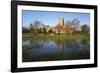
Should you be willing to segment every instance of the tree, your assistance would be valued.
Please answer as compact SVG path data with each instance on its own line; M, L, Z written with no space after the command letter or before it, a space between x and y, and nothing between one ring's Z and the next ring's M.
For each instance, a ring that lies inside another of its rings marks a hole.
M75 18L75 19L72 20L72 25L74 29L74 32L79 28L80 22L79 20Z
M89 33L90 31L90 27L86 24L85 24L81 26L81 31L84 33Z
M65 22L66 33L72 34L76 32L75 31L79 28L80 22L78 19L72 19L74 20Z
M30 30L31 32L36 34L37 33L41 33L44 27L44 24L41 22L36 20L35 22L34 20L34 22L30 24Z
M66 33L68 34L72 34L73 32L73 26L71 21L67 21L65 24Z
M43 29L43 33L46 34L47 32L45 26Z
M60 33L63 28L62 26L58 24L55 28L57 31L59 35Z
M22 28L22 32L25 33L29 33L29 29L28 28L23 26Z
M34 26L33 26L31 22L30 27L30 33L35 34L38 32L36 31Z
M32 24L36 30L41 29L39 28L44 28L44 24L40 21L36 21L32 23Z

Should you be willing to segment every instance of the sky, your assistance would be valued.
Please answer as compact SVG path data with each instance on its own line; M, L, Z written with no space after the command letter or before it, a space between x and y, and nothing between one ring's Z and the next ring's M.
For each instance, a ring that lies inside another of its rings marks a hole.
M80 25L86 24L90 25L90 14L88 13L82 13L68 12L61 12L47 11L41 11L27 10L23 10L22 13L22 22L23 26L28 27L29 27L29 25L35 21L41 21L43 24L51 26L56 26L57 25L57 21L59 21L56 19L60 18L64 18L64 22L67 22L65 21L71 20L71 21L76 18L80 21Z

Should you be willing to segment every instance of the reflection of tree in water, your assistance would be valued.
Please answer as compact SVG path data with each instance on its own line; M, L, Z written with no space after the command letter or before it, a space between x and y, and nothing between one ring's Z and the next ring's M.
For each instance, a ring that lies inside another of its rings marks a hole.
M80 44L81 45L79 40L69 40L65 42L65 47L69 49L76 49L80 48Z
M84 47L88 47L89 49L90 45L90 40L81 39L81 44L85 45L84 46Z
M39 48L43 46L44 44L44 42L39 43L41 42L39 41L30 41L30 46L33 48Z
M49 43L49 41L47 41L43 40L39 41L34 40L36 41L34 41L30 40L30 46L33 48L40 48L44 46L46 46L44 45Z
M55 41L58 47L63 50L66 49L78 49L83 48L88 46L89 48L90 42L89 44L88 40L68 40L64 41Z

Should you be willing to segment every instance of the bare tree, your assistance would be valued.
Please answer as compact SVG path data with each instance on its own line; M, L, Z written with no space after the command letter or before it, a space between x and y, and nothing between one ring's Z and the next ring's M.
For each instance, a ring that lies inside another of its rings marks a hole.
M80 22L78 19L72 19L74 20L65 22L66 33L72 34L79 28Z
M68 34L72 34L73 32L73 26L71 21L67 21L65 24L66 33Z
M35 34L38 32L36 31L34 26L33 26L31 22L30 27L30 33Z
M72 24L74 29L74 31L78 29L80 24L80 21L79 20L75 18L75 19L72 20Z
M44 27L44 24L42 22L38 21L34 21L34 22L30 24L30 30L31 32L36 34L37 33L41 33Z
M40 21L36 21L31 24L36 28L34 29L38 30L40 28L44 28L44 24Z

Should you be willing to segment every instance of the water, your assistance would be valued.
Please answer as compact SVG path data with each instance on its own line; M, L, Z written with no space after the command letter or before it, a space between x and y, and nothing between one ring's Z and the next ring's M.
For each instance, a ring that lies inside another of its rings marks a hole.
M28 47L28 49L24 51L23 52L23 62L26 61L24 62L33 61L37 61L52 60L65 60L63 59L67 60L82 59L89 59L90 57L90 44L89 40L83 40L79 39L81 40L69 40L63 41L57 40L59 41L45 40L40 40L42 41L34 40L33 41L31 40L23 41L22 45L26 47Z

